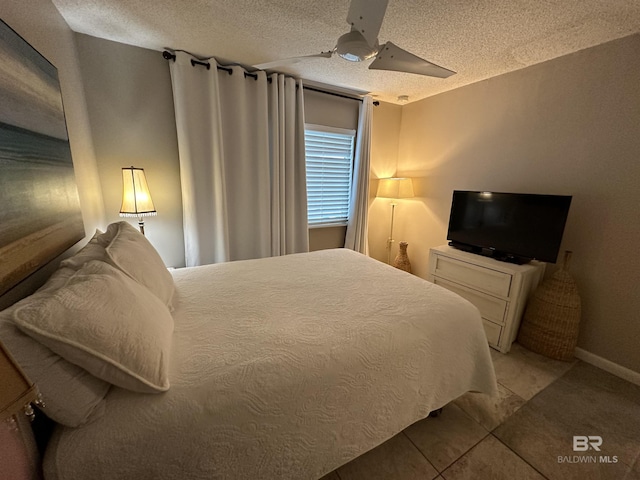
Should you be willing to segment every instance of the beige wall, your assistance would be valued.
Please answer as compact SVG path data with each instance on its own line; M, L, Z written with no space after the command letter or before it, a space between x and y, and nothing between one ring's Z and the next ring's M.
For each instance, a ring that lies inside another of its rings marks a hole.
M346 230L346 226L333 226L331 227L327 227L309 228L309 251L313 251L336 248L344 248Z
M373 108L371 149L369 223L368 227L369 253L371 257L384 262L388 259L387 241L390 231L391 209L389 199L375 198L379 178L387 178L395 176L397 168L400 130L402 111L402 106L381 102L378 106ZM397 241L392 245L392 260L397 253ZM398 204L397 213L400 214L403 206ZM397 223L395 221L394 236L397 240L396 230ZM396 215L396 221L401 216ZM406 201L400 201L403 205Z
M172 90L167 62L159 52L126 45L76 33L76 39L87 102L91 127L104 199L106 223L123 220L118 216L122 198L122 167L134 166L144 168L158 216L145 218L145 234L160 254L167 266L180 267L185 265L179 163ZM137 226L137 218L128 218L129 222Z
M640 373L640 296L638 287L640 224L640 133L640 62L640 35L635 35L403 106L398 151L398 174L416 177L421 198L403 201L395 239L408 241L410 258L416 274L426 278L429 247L445 243L452 190L468 189L574 195L561 249L573 249L572 271L581 292L583 311L579 347ZM372 217L370 224L378 224L386 222L386 218Z
M23 0L19 2L4 2L2 6L2 19L53 64L58 70L75 172L86 233L91 236L97 227L104 226L104 212L102 195L89 125L87 111L73 34L53 4L48 0ZM44 281L57 262L37 273L0 299L0 308L31 291ZM76 251L85 239L69 251Z
M329 126L346 129L357 129L358 124L359 108L360 101L356 99L345 98L308 89L304 91L305 123Z

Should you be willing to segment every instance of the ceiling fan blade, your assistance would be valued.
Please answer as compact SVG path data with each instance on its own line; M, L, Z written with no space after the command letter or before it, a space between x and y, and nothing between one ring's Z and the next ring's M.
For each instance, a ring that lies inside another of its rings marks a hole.
M293 57L281 59L270 62L254 65L252 67L262 70L268 70L283 66L287 66L292 65L299 63L304 60L314 58L329 58L333 55L333 51L328 51L326 52L322 52L318 54L309 55L305 56Z
M361 33L371 47L376 47L378 36L388 4L388 0L351 0L351 2L347 17L347 22L356 30Z
M417 74L441 78L446 78L457 73L453 71L427 61L400 48L391 42L382 45L374 61L370 64L369 69L387 70Z

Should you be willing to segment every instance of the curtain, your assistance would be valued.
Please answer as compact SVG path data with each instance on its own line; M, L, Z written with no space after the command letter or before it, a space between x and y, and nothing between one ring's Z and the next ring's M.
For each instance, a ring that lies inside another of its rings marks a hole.
M239 66L228 67L231 73L218 69L214 59L206 60L210 67L192 62L193 57L185 52L176 52L176 60L170 64L180 161L186 265L190 266L308 251L308 235L306 215L306 179L298 173L304 170L304 123L301 84L296 94L296 81L286 77L269 80L262 70L249 75Z
M284 254L305 252L309 250L307 204L305 152L303 87L300 82L281 74L272 74L269 93L270 129L271 173L271 208L272 228L271 255L275 256Z
M222 157L222 134L218 75L208 75L197 72L190 62L191 56L177 51L175 62L170 63L180 163L186 265L191 266L225 261L229 260L228 245L225 184L223 180L224 172Z
M368 215L369 193L369 179L373 102L371 96L365 96L360 107L354 159L354 168L352 177L351 198L350 196L347 229L345 239L345 247L364 254L368 256Z

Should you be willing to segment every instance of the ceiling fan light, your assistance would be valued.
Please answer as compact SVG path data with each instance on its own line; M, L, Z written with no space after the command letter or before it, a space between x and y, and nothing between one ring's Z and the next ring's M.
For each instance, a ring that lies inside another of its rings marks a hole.
M337 44L336 51L339 56L348 61L357 62L367 60L374 57L378 52L379 48L376 44L375 48L370 46L360 32L353 30L339 37Z

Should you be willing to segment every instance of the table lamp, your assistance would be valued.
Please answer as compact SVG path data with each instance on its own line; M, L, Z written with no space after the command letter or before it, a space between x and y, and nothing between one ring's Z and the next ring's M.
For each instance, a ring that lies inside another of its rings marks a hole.
M144 217L157 215L151 196L143 168L137 168L133 167L128 167L122 168L123 190L122 203L120 213L120 217L138 217L140 231L144 236Z

